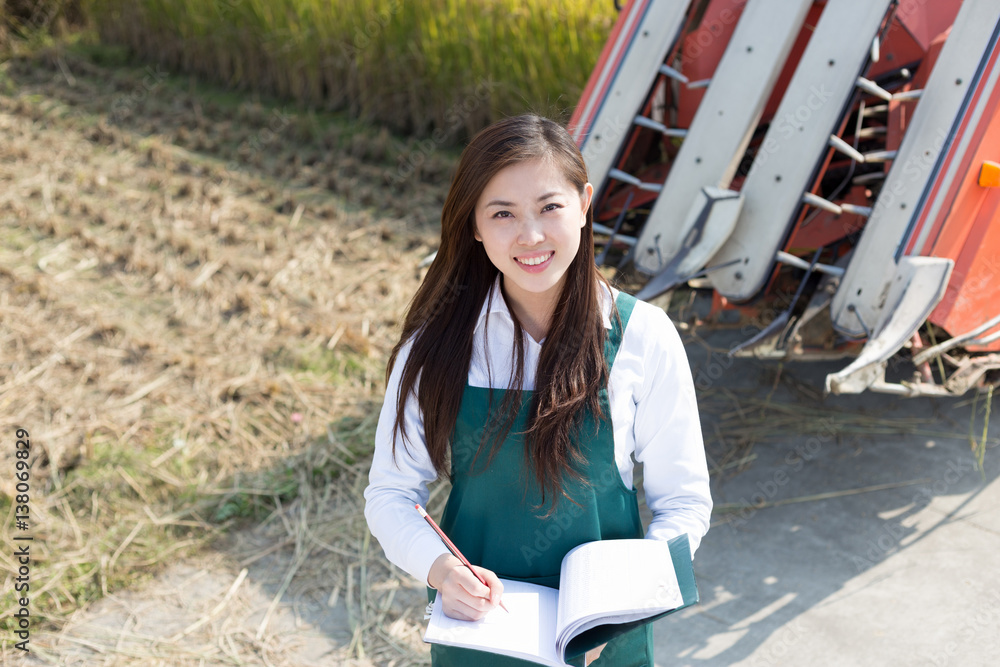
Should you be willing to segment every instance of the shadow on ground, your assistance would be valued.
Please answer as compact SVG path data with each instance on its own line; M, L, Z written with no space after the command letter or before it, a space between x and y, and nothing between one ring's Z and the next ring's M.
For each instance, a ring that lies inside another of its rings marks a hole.
M701 384L702 416L707 449L714 464L724 467L713 476L713 494L717 507L712 526L695 558L702 604L656 624L658 666L784 665L987 665L997 654L996 626L1000 619L1000 573L995 566L1000 543L999 423L990 424L983 472L970 445L970 429L982 439L985 397L903 399L889 395L821 396L824 374L840 369L846 362L788 364L728 359L699 345L687 346L695 376L718 378ZM707 338L717 349L726 350L734 341L726 331ZM725 365L724 372L706 372L712 364Z

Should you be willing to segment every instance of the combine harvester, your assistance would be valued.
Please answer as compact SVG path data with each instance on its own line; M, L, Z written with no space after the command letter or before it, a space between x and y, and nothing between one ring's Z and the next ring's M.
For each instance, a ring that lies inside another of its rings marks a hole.
M599 263L633 271L646 282L637 296L648 300L686 283L713 288L713 312L735 308L757 320L770 319L730 353L807 360L855 357L850 364L825 379L828 393L858 393L866 389L903 395L953 395L1000 382L1000 156L1000 2L993 0L633 0L623 8L568 127L586 159L595 191L595 232ZM912 378L887 378L886 371L899 375L895 359L912 360Z

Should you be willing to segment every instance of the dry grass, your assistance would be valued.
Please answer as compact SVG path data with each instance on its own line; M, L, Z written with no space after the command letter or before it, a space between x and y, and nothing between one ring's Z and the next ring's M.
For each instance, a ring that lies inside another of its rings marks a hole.
M403 667L428 664L427 651L422 642L424 590L386 561L368 533L362 513L361 492L367 480L368 458L357 459L332 431L324 443L316 443L290 461L287 470L298 483L298 494L286 504L280 503L250 531L237 531L227 543L223 559L210 553L187 559L188 567L169 566L155 586L114 595L66 624L34 650L36 656L53 665L78 657L108 665L262 664L280 666L324 664ZM291 619L285 607L299 607L309 600L317 601L311 607L328 611L342 627L300 627L302 613ZM150 610L152 604L167 611ZM261 590L259 581L270 582Z
M418 281L417 267L435 237L426 223L436 197L419 181L403 183L400 203L382 201L382 213L360 207L385 163L358 161L335 144L322 163L356 162L354 173L330 169L354 184L344 195L312 184L317 170L296 163L316 148L294 134L303 117L291 113L285 133L257 150L248 138L265 136L269 112L257 103L238 107L244 123L227 127L222 119L232 112L174 87L143 88L143 73L111 72L59 52L5 63L0 74L0 340L5 357L0 370L0 432L4 436L0 465L13 470L12 434L17 427L29 430L32 444L31 510L33 647L41 657L59 641L58 632L82 609L102 598L143 582L174 561L211 549L242 521L256 522L277 553L295 554L283 587L273 596L275 610L295 580L344 596L353 607L355 636L344 656L387 663L421 659L411 640L415 611L393 606L389 580L400 580L367 537L360 502L374 415L380 404L385 358L397 334L397 322ZM232 658L254 663L258 654L271 655L270 664L283 664L263 618L255 637L242 640ZM4 544L14 532L11 476L1 475L0 488ZM0 626L10 627L13 562L8 553L0 558L5 578ZM124 94L130 102L129 114L108 120ZM190 642L176 640L177 658L190 658ZM182 135L196 127L204 146ZM406 219L390 214L396 206L411 213ZM222 140L225 131L240 133L239 140Z

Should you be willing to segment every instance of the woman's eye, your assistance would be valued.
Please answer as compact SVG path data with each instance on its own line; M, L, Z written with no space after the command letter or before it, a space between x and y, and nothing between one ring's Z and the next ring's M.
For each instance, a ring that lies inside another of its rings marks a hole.
M493 218L506 218L511 216L511 214L507 211L499 211L493 215Z
M558 204L554 203L551 203L547 205L542 209L543 211L550 210L554 210L562 207Z

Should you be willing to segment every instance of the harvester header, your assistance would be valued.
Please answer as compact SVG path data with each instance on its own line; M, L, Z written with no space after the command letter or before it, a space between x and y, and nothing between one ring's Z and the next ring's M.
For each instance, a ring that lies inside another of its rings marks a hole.
M1000 381L1000 159L1000 6L993 0L634 0L623 7L571 120L569 129L583 152L595 190L595 235L600 263L627 272L643 284L637 296L649 300L685 284L713 290L713 312L735 308L748 315L773 312L776 316L730 352L779 359L850 359L845 368L825 379L827 392L850 393L872 390L908 396L959 394Z

